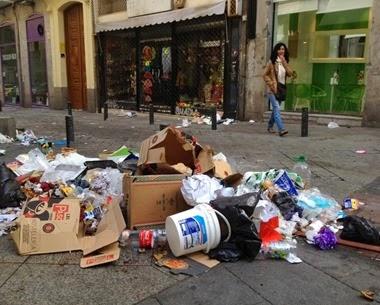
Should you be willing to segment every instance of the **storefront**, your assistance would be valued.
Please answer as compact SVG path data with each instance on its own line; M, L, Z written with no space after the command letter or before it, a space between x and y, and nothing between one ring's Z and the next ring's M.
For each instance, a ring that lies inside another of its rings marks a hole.
M288 45L290 56L290 64L297 74L297 78L288 81L288 95L284 107L288 111L298 111L303 107L308 107L311 112L360 115L363 109L366 81L366 66L368 62L368 51L372 1L368 0L357 1L353 0L342 1L338 0L328 0L280 1L275 2L275 10L273 44L281 41Z
M225 2L210 7L193 18L188 18L185 11L179 15L175 15L175 11L167 13L160 13L161 17L146 16L137 18L145 18L145 22L159 20L166 14L168 22L138 26L139 22L131 18L124 24L119 25L120 30L107 30L98 26L98 32L100 51L99 61L100 71L99 75L101 90L104 96L104 101L110 107L146 110L153 104L156 111L189 115L195 110L201 107L215 106L219 109L235 115L236 111L236 100L226 101L225 96L228 90L225 86L226 80L226 68L230 64L229 49L226 43L226 38L229 21L225 14Z

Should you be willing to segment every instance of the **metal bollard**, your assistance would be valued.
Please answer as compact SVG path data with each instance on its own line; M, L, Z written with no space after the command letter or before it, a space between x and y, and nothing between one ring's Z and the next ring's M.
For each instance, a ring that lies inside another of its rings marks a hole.
M150 125L154 125L154 105L152 104L150 104L149 109L149 123Z
M72 116L72 105L70 101L68 101L67 105L68 115Z
M104 113L103 111L104 116L104 120L105 122L108 118L108 104L107 101L104 105Z
M67 147L70 147L71 142L73 142L75 141L74 130L73 116L66 115L65 117L66 129L66 135Z
M306 108L302 108L302 112L301 127L301 137L307 137L308 135L308 108L304 107Z
M212 126L212 130L217 130L217 111L216 107L213 107L212 110L211 114Z

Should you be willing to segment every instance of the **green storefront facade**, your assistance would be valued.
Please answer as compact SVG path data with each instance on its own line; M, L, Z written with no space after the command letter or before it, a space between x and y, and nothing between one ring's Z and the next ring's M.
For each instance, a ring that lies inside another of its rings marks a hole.
M283 107L287 111L299 111L304 107L308 107L310 112L319 113L329 113L360 116L363 111L366 88L366 66L368 62L368 54L371 36L372 0L313 0L291 1L275 0L273 43L282 42L288 45L290 56L290 64L297 74L297 78L288 80L288 94L287 99Z

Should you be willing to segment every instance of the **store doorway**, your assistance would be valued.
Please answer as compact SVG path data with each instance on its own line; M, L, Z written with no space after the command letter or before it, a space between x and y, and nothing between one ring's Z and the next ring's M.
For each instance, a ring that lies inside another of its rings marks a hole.
M74 109L87 109L86 83L86 76L84 39L83 18L83 11L82 4L74 4L65 10L64 14L65 24L66 57L68 89L68 97Z
M172 79L172 55L171 40L154 40L150 41L142 41L140 45L141 55L141 61L142 97L142 101L140 104L140 108L144 108L152 104L154 105L157 110L164 112L170 112L172 107L173 82Z
M27 29L27 37L29 61L32 104L38 106L48 106L48 82L47 78L46 55L45 30L44 25L44 16L37 15L29 18L26 23Z

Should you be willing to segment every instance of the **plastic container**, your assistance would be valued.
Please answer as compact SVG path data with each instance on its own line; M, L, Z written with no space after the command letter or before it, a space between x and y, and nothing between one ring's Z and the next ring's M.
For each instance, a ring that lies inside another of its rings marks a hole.
M302 155L301 155L296 158L296 162L294 166L293 167L292 171L298 174L302 179L304 183L304 189L309 189L311 186L311 171L306 161L306 158Z
M228 241L231 235L231 227L224 215L205 204L200 204L189 210L173 215L167 217L165 226L167 234L167 238L171 251L176 257L200 251L208 252L218 246L221 240L221 227L217 215L226 223L228 230L228 235L225 241Z

